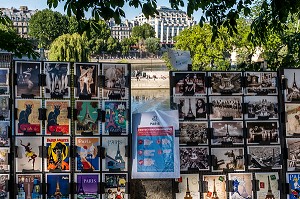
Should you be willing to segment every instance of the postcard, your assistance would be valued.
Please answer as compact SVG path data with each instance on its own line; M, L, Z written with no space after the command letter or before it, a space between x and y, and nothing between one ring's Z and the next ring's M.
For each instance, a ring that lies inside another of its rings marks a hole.
M180 122L179 124L180 132L179 143L180 145L193 144L201 145L204 144L208 144L207 132L207 128L208 126L207 122Z
M209 162L208 158L209 152L209 148L207 147L198 146L196 147L185 147L185 146L179 148L180 152L180 170L182 171L195 170L193 169L200 170L209 170Z

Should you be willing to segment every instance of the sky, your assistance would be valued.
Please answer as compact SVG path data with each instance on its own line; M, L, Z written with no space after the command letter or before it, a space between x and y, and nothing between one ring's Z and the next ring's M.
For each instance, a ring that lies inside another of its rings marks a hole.
M31 10L39 9L40 10L47 8L48 8L47 1L48 0L0 0L0 7L9 8L13 7L18 8L21 6L27 6ZM126 18L130 20L134 19L134 17L141 13L141 9L140 8L136 9L134 7L130 7L127 5L125 5L124 9L126 16ZM165 6L169 7L169 0L157 0L157 5L160 6ZM54 10L62 13L66 13L64 11L64 2L60 3L59 4L57 8L52 10ZM198 21L202 15L200 11L198 11L193 14L195 20ZM180 9L186 12L186 5L187 0L184 0L185 3L185 7L184 7ZM91 16L87 13L87 17Z

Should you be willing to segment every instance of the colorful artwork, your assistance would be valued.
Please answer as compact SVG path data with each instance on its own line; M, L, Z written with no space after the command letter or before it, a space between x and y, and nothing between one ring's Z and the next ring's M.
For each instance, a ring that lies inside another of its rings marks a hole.
M103 174L103 179L106 184L105 189L105 193L103 194L105 199L126 199L127 197L126 190L125 190L127 183L127 174L123 173L110 173L108 174Z
M233 189L230 193L229 198L232 199L253 199L252 184L252 173L229 173L228 175L229 181L230 179L233 183Z
M255 173L255 179L258 180L259 185L259 189L256 193L257 195L257 199L264 199L268 198L273 199L278 199L280 198L279 183L279 178L278 173Z
M88 101L90 100L84 101L78 100L76 101L77 115L77 121L75 121L76 134L78 135L86 133L91 133L94 135L95 135L99 134L98 127L98 112L99 102L97 101Z
M226 176L224 175L203 175L203 183L207 183L207 192L203 193L203 199L227 199L226 182Z
M193 198L194 199L198 199L200 198L199 187L199 174L181 174L179 179L176 180L179 182L179 191L180 192L176 193L176 199L181 199L189 196Z
M49 199L57 198L62 199L70 199L70 187L69 189L70 183L70 174L46 174L47 190L46 198Z
M127 129L127 102L125 101L106 101L104 102L105 116L105 124L103 127L103 134L111 134L109 135L118 134L128 134Z
M289 185L289 190L287 190L287 193L289 193L287 198L290 199L298 199L300 196L300 173L287 173L286 176L286 181Z
M77 187L76 198L79 199L94 199L99 198L98 189L98 185L100 182L100 178L99 174L95 174L89 173L87 174L75 174L75 180L77 183Z
M40 174L16 174L16 182L18 187L17 192L18 199L41 199L42 197L42 192L41 194L42 186L41 188L42 179L42 175Z

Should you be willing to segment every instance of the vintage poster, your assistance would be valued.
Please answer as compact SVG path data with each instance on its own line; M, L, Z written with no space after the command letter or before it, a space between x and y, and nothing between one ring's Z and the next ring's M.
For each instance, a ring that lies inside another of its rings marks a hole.
M9 95L0 95L0 120L10 120L10 110Z
M273 169L280 169L282 168L281 157L281 146L279 145L275 145L271 146L248 146L248 153L250 157L248 165L248 169L264 169L268 168Z
M102 124L103 128L102 134L105 135L113 135L128 134L127 128L128 128L127 108L127 102L125 101L104 101L103 107L105 111L105 123L103 126Z
M190 96L205 95L207 92L207 87L205 84L205 77L206 73L204 72L173 72L172 75L172 79L175 80L171 82L171 87L173 90L173 95L178 96Z
M76 137L75 140L75 145L77 148L76 167L75 166L76 171L99 171L100 169L100 158L98 155L98 146L100 146L100 138L98 137Z
M39 155L39 146L42 146L42 137L30 136L25 137L21 136L23 137L15 137L15 145L17 148L17 158L15 159L16 163L15 165L17 173L18 172L42 172L42 159Z
M69 155L70 137L64 137L52 136L50 137L44 137L44 143L47 149L47 159L43 162L45 162L45 170L48 171L68 171L70 170L69 163Z
M179 182L179 191L180 192L176 193L176 199L182 199L186 197L192 197L192 199L198 199L200 198L199 185L199 174L181 174L179 179L176 180Z
M126 152L126 147L128 144L128 138L126 137L102 137L102 145L105 149L105 158L102 162L102 170L105 171L127 171L128 169L128 158L125 156Z
M58 134L69 135L70 133L70 120L68 117L68 107L70 107L70 101L68 100L45 100L45 108L47 109L46 113L47 119L45 122L45 126L46 126L45 130L47 135L53 135Z
M22 94L26 96L42 97L41 96L41 88L39 85L39 76L41 73L41 62L32 62L20 61L16 61L15 64L15 68L17 75L17 81L16 92L15 90L16 97L21 97Z
M233 181L233 189L231 193L230 191L229 198L230 199L253 199L252 182L252 173L229 173L228 175L228 179L232 181Z
M207 192L204 192L203 195L203 199L227 199L226 184L226 176L224 175L203 175L203 183L207 183Z
M256 193L257 195L257 199L262 199L269 198L276 199L280 199L279 183L279 178L278 173L272 172L268 173L255 173L255 179L258 180L259 185L259 189Z
M99 101L81 100L76 100L75 105L76 105L77 113L77 119L75 122L76 135L86 134L90 134L95 135L99 134L98 121L98 115Z
M182 120L203 120L207 118L207 102L206 97L198 97L194 98L188 97L174 97L174 103L177 105L179 113L179 119Z
M92 98L98 98L99 94L98 87L98 78L100 66L100 64L96 63L75 63L74 66L75 70L75 75L77 75L77 80L78 80L77 84L77 88L75 88L75 97L85 96L87 97L88 96Z
M1 68L0 71L0 95L9 95L10 91L9 86L9 68Z
M209 97L209 101L211 102L212 108L212 112L210 115L210 119L222 119L226 118L239 119L243 119L242 104L242 97L238 96L212 96L214 97Z
M258 121L252 122L246 121L246 124L248 136L247 143L250 144L270 143L271 144L279 144L280 139L279 138L279 125L277 121Z
M242 121L232 121L234 122L228 121L211 121L211 128L213 129L212 136L211 144L213 145L232 144L244 144L243 123Z
M299 69L284 69L284 76L287 80L287 87L285 90L285 102L299 102L300 100L300 91L298 86L300 85L300 73Z
M208 162L209 148L207 147L198 146L196 147L188 147L184 146L186 147L181 147L179 148L180 152L180 169L181 171L198 170L209 170L209 160Z
M244 148L212 148L211 151L211 155L214 155L215 159L215 161L214 159L215 164L213 164L212 171L215 172L221 172L224 170L243 171L245 171L244 151Z
M245 94L248 95L266 95L264 94L272 95L276 95L277 93L277 73L275 72L247 72L245 73L246 79L246 85Z
M100 174L92 173L76 173L75 176L75 181L77 184L76 194L75 198L80 199L95 199L100 197L98 193L98 185L100 182Z
M287 170L290 171L300 171L300 138L286 138L286 143L288 151L287 164Z
M0 174L0 193L1 199L10 199L10 193L9 188L11 188L7 186L7 182L9 179L9 174Z
M241 82L241 72L209 72L209 76L211 76L211 86L209 89L209 93L213 95L216 94L242 94L243 92Z
M277 119L278 117L278 96L246 96L248 97L244 97L244 103L248 104L247 105L247 114L245 115L245 119Z
M69 98L70 96L70 89L68 85L68 76L70 73L70 63L62 62L44 62L44 73L46 76L46 85L44 89L44 92L45 98Z
M34 134L41 134L41 122L42 121L38 120L39 116L39 110L42 106L42 100L34 99L16 99L17 116L16 125L16 129L17 135Z
M300 104L292 103L285 103L286 122L286 136L299 136L300 134Z
M181 122L179 123L180 131L179 144L182 145L194 144L199 145L208 144L207 129L208 125L207 122Z
M10 122L8 121L0 121L0 146L10 146L10 140L8 136L8 127L10 126Z
M10 152L10 148L6 147L1 147L0 150L0 171L9 171L10 167L10 162L8 161L8 157Z
M126 173L104 173L102 177L103 180L106 184L104 191L105 191L102 198L107 199L126 199L128 198L128 194L126 192L127 184L128 180L127 175Z
M105 84L102 91L102 95L103 99L111 99L115 100L128 99L129 95L129 93L128 88L126 84L126 80L128 72L127 69L128 65L126 64L102 64L103 76L104 74L105 80Z
M289 190L287 190L288 196L287 198L290 199L298 199L300 196L300 173L287 173L286 176L286 183L288 183Z
M16 183L18 187L17 192L17 198L20 199L40 199L42 198L42 194L41 191L42 189L41 185L42 181L42 174L16 174Z
M66 199L70 199L70 174L64 173L65 174L60 173L60 174L49 173L47 174L46 175L47 191L46 198L49 199L57 198Z
M158 111L148 112L133 115L133 123L132 127L133 131L133 155L132 178L180 178L180 167L179 138L175 136L175 130L179 130L178 112L177 110L167 111Z

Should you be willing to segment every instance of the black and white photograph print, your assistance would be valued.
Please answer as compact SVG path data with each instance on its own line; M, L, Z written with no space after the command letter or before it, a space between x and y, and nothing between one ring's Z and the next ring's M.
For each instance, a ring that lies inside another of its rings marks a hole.
M205 97L174 97L174 103L178 105L177 106L179 111L179 119L182 120L202 120L207 118L207 105L206 103L207 101Z
M226 117L231 117L234 119L241 119L243 118L242 107L242 97L238 96L212 96L214 97L210 97L209 100L212 106L211 111L212 109L212 111L210 115L210 119L222 119Z
M17 61L15 64L15 68L17 75L17 81L16 92L16 97L21 97L22 94L28 96L41 97L41 88L39 85L39 76L41 73L41 62L33 62Z
M9 69L7 68L0 68L0 95L8 95L10 91L9 90Z
M206 72L173 72L172 75L171 88L173 88L173 95L182 96L194 96L207 94L206 93L205 76Z
M245 94L250 95L258 95L262 94L263 95L267 94L270 95L277 94L277 86L276 88L277 82L277 73L275 72L246 72L245 77L246 75L246 85Z
M243 131L243 122L241 121L211 121L212 135L212 137L211 141L212 145L232 144L244 144Z
M279 135L278 122L276 121L257 121L253 122L247 121L246 124L247 132L248 136L247 143L250 144L270 143L271 144L279 144Z
M286 138L286 142L288 151L287 164L287 170L290 171L300 171L300 138Z
M241 79L241 75L243 75L239 72L211 72L210 71L209 76L211 76L211 88L209 89L209 93L212 94L242 94L243 90L242 91Z
M180 169L181 171L196 170L209 170L209 161L208 163L209 148L207 147L198 146L196 147L180 147Z
M211 151L211 155L213 155L215 159L213 162L212 169L213 172L221 172L225 170L244 171L245 171L244 151L244 148L212 148Z
M281 147L282 146L278 145L269 146L248 146L248 153L250 157L249 159L248 157L248 169L280 169L282 168L281 159Z
M180 131L179 144L182 145L187 145L191 144L196 145L208 144L207 132L207 128L208 126L207 122L180 122L179 125Z
M44 90L45 92L45 97L48 98L66 98L70 97L70 89L68 85L68 76L70 71L70 67L69 63L59 62L45 62L44 65L44 73L46 76L46 86Z
M245 116L245 119L277 119L278 117L278 100L277 96L248 96L244 98L244 101L247 105L247 112Z
M300 82L300 70L298 69L284 69L284 76L287 80L287 87L285 91L285 101L287 102L300 101L300 88L299 90Z
M300 134L300 104L292 103L287 103L285 104L286 122L286 136L299 136Z

